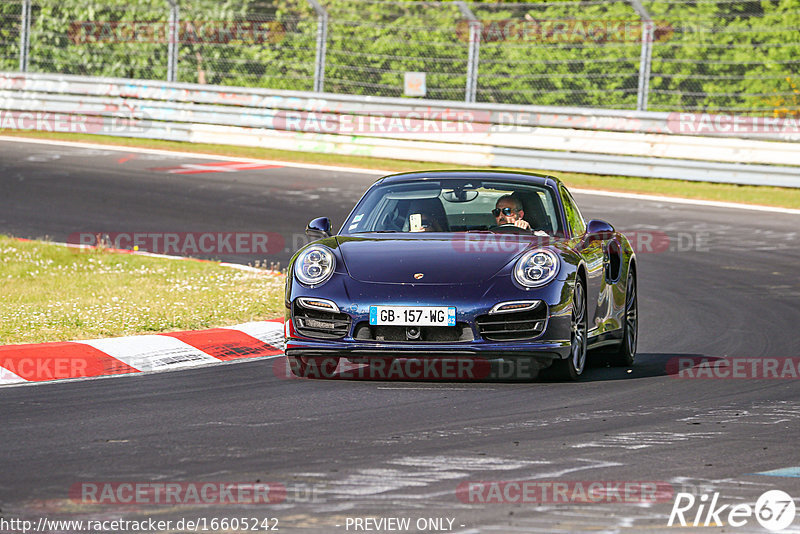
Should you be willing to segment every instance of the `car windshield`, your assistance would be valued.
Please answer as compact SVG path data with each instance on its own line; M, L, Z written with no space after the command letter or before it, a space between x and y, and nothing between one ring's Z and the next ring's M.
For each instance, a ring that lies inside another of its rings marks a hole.
M521 183L483 180L445 179L436 181L400 182L377 185L366 194L343 226L341 234L346 235L366 233L492 231L500 226L493 212L501 198L505 197L503 205L511 204L521 207L521 219L529 223L531 233L553 235L560 234L561 227L553 192L549 187Z

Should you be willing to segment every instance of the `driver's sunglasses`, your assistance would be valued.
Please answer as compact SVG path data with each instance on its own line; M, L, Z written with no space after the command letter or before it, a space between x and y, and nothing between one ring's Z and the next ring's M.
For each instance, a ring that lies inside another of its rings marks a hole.
M501 208L496 208L492 210L492 213L494 217L498 217L501 213L506 216L509 216L517 212L518 210L509 207L508 207Z

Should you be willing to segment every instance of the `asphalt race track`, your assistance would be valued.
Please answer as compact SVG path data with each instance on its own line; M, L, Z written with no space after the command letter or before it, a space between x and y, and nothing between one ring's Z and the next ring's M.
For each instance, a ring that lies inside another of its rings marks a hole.
M0 513L3 518L152 519L276 518L281 532L385 532L401 530L357 528L356 518L410 518L410 532L513 533L544 532L675 532L667 525L676 492L718 498L718 504L753 504L764 491L778 489L800 499L800 379L686 379L667 373L677 357L772 359L799 358L800 294L798 216L576 194L585 218L604 218L625 232L664 232L669 242L657 251L639 253L640 335L638 361L631 370L593 366L578 383L531 382L412 382L287 379L281 358L159 374L0 389ZM0 142L0 233L64 241L74 232L187 232L266 231L282 234L289 250L311 218L326 215L340 225L355 200L374 179L371 175L286 167L178 175L153 168L212 163L208 160L9 142ZM70 500L70 489L86 482L201 482L270 483L286 489L285 499L273 504L89 505ZM602 502L519 502L512 495L486 503L456 492L460 485L472 481L568 482L573 485L633 481L661 482L672 491L656 503L609 498ZM701 529L705 532L766 532L752 516L744 526ZM210 255L247 264L261 258L246 254ZM287 262L286 249L264 260ZM786 532L800 532L799 517ZM693 522L697 505L684 515Z

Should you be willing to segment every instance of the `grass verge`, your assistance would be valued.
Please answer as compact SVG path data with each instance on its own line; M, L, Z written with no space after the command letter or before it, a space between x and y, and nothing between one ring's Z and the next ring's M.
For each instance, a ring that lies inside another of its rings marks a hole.
M21 137L86 142L123 146L138 147L237 157L270 159L291 162L390 170L397 172L433 169L450 169L455 165L328 154L309 153L261 148L211 144L200 144L155 140L146 140L85 134L55 133L11 130L0 130L0 134ZM754 186L675 180L596 175L561 172L552 172L571 187L611 191L651 194L686 198L755 204L800 209L800 189L763 186Z
M39 241L21 241L0 234L0 277L3 287L3 297L0 301L0 344L52 342L221 327L249 321L275 318L283 313L283 277L268 272L254 273L223 267L214 262L184 261L97 250L81 250Z

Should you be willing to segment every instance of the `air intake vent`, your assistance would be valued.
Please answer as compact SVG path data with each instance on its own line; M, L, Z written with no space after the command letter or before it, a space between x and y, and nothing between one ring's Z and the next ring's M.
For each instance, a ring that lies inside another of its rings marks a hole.
M547 319L547 306L541 304L536 310L478 316L476 321L480 334L484 339L494 341L512 341L532 339L541 335L544 330Z
M458 322L455 327L439 326L426 326L416 327L414 335L410 335L408 326L372 326L367 322L361 322L356 325L353 338L359 340L421 343L436 343L470 341L474 339L472 330L467 323Z
M342 313L327 312L314 309L308 309L300 306L296 301L293 306L293 317L295 330L300 334L307 337L326 339L336 339L345 337L348 334L350 325L350 316L346 314Z

